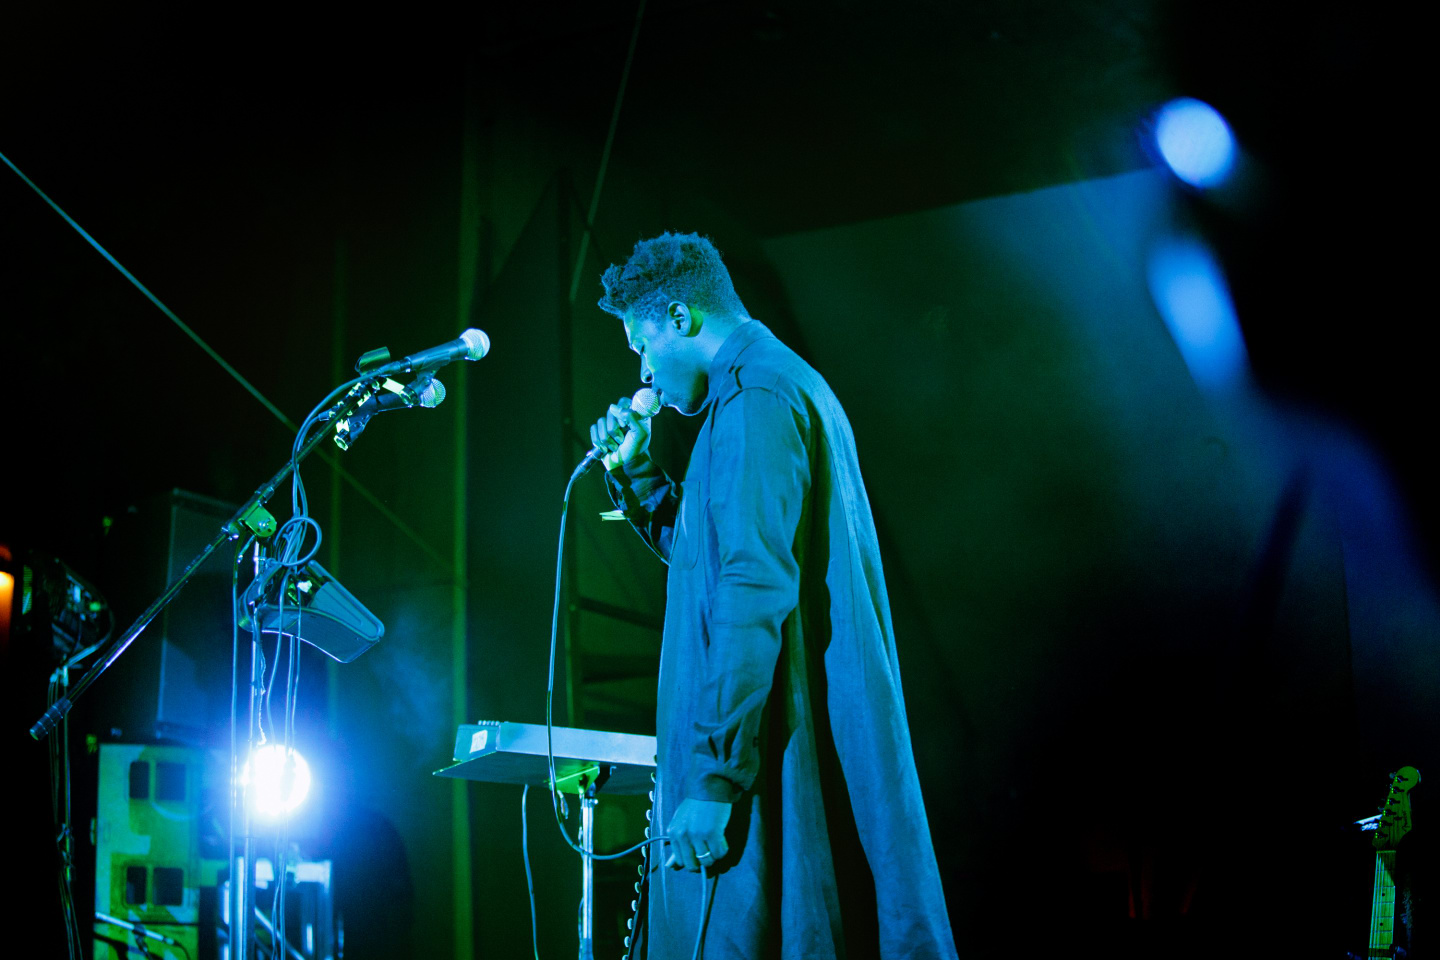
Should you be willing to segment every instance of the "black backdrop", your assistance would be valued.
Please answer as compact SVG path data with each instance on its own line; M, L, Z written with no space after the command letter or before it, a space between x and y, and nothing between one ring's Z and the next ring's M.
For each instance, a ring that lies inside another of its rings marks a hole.
M573 320L572 424L635 385L630 354L593 301L593 276L638 238L668 227L709 232L728 257L747 305L827 373L852 414L882 530L922 774L961 946L1228 937L1253 922L1257 899L1285 918L1260 925L1287 942L1352 943L1367 911L1367 855L1340 827L1378 802L1389 768L1425 761L1434 740L1430 480L1422 459L1427 355L1417 347L1410 163L1395 143L1412 101L1405 42L1321 8L1298 18L1229 6L1130 4L909 5L821 12L794 5L652 3L646 17ZM496 351L467 369L468 704L471 717L539 720L553 534L564 445L557 250L579 251L574 210L563 238L564 184L587 206L634 9L601 4L530 16L479 11L453 23L234 25L222 36L142 15L26 18L5 34L2 150L293 420L366 348L419 348L454 337L468 290ZM0 179L0 323L9 399L1 538L95 570L105 550L99 519L173 486L236 502L283 458L289 435L7 170ZM331 566L391 627L385 645L330 680L320 752L334 787L324 813L373 839L375 938L390 954L454 951L455 838L448 789L427 776L449 753L455 408L374 425L345 464L429 549L316 464L307 471ZM1180 224L1212 238L1229 270L1262 401L1219 405L1194 390L1145 297L1140 271L1149 232ZM1257 205L1238 212L1171 189L1143 148L1144 117L1167 95L1203 95L1226 112L1267 177ZM524 947L514 796L477 787L471 794L475 954ZM658 576L615 525L577 524L579 590L654 616ZM533 804L544 956L568 948L574 870ZM46 817L36 750L17 730L39 711L40 685L16 666L5 755L23 771L17 829ZM589 701L590 716L644 729L644 679ZM582 642L643 655L655 638L587 619ZM666 422L657 444L683 464L684 426ZM478 223L461 215L466 176L477 186ZM480 148L465 167L465 119ZM617 806L616 843L636 818ZM587 488L576 518L602 506Z

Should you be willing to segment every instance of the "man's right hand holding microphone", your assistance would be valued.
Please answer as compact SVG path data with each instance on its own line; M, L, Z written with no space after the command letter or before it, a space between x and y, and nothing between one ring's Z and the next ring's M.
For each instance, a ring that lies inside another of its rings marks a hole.
M650 389L642 389L632 397L623 397L590 427L590 438L595 449L600 452L602 462L608 471L646 457L650 441L649 418L659 411L658 397Z

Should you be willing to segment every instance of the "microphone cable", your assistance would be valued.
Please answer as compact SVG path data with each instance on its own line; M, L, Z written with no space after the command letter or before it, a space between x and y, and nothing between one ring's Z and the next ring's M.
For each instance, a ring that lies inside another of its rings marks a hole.
M668 834L651 837L615 853L600 854L585 850L571 839L561 819L553 743L553 701L560 601L563 576L564 547L571 493L575 482L584 472L577 468L570 477L565 488L559 530L549 655L549 664L546 697L546 724L547 758L553 817L563 840L572 851L595 860L615 860L626 856L648 845L670 841ZM700 960L711 906L718 877L711 877L702 861L700 865L701 883L701 900L697 935L691 960ZM532 939L534 935L534 919L533 883L530 872L526 831L522 827L522 845L524 849L527 877L530 886L532 917ZM522 819L524 815L524 803L528 790L528 785L522 793ZM534 953L538 959L538 943Z
M360 375L332 389L302 422L293 441L290 462L292 515L274 534L275 556L268 562L257 562L256 580L278 578L276 609L276 642L272 663L266 660L261 614L254 610L250 626L253 649L258 659L259 690L250 693L259 700L255 714L257 747L272 743L281 747L284 759L281 766L282 790L286 770L293 770L301 656L299 644L304 605L296 600L296 625L288 636L285 629L286 593L293 577L317 556L324 534L318 522L308 514L308 500L300 470L300 452L321 416L335 401L370 377ZM236 818L242 769L249 780L259 775L254 756L239 759L239 625L243 613L238 569L256 538L252 535L236 553L231 573L232 660L231 669L230 738L231 787L228 862L232 870L236 860ZM284 893L291 817L282 796L281 821L273 863L276 880L270 915L277 953L284 954L287 930ZM283 652L287 657L281 724L275 724L272 702ZM268 585L263 583L255 595L257 602ZM315 537L306 550L309 532ZM254 802L247 789L246 803ZM256 588L254 580L246 593Z
M522 827L522 855L524 863L529 901L530 917L534 960L539 960L537 922L533 876L528 851L528 828L527 801L530 784L526 783L522 790L521 805Z
M276 642L272 662L266 663L262 618L257 608L252 616L251 631L262 689L253 694L261 699L256 714L258 745L274 744L282 750L280 816L273 865L275 878L270 917L275 954L285 955L287 935L285 892L291 815L284 792L286 772L293 776L300 673L303 602L298 596L294 609L297 624L286 633L286 594L294 577L318 555L324 532L308 510L308 500L300 470L299 454L321 414L345 393L369 378L360 376L335 387L307 416L297 431L291 453L291 515L274 534L275 556L259 565L256 579L277 578L276 605ZM246 548L256 539L252 536L237 554L232 585L231 769L238 768L239 621L240 617L238 570ZM281 721L277 726L273 713L273 696L283 656L286 662ZM236 797L232 792L229 863L235 864L234 818ZM244 760L251 780L259 775L254 755ZM254 597L257 601L269 585L264 583Z
M557 554L554 596L550 636L549 661L546 700L546 721L547 761L554 819L567 846L576 853L598 860L610 860L622 858L650 844L669 840L668 836L651 837L614 854L599 854L585 850L572 840L563 824L560 813L560 793L558 789L553 744L553 697L555 681L559 613L563 573L564 548L571 491L581 473L577 470L571 476L565 488Z

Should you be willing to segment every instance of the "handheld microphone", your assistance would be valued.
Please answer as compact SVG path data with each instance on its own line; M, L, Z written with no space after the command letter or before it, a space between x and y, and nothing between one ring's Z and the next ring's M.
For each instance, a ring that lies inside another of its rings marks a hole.
M657 414L661 408L658 394L654 390L647 388L642 388L635 393L631 400L631 410L638 416L647 421ZM602 458L606 452L596 447L587 453L576 470L576 475L583 473L596 461Z
M367 372L371 376L391 376L402 373L431 371L460 360L478 361L487 354L490 348L490 340L485 332L476 328L469 328L454 341L415 353Z

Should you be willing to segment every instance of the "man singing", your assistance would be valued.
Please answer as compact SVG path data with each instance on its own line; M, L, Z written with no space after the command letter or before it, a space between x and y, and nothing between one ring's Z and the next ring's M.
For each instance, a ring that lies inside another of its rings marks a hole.
M670 838L661 856L653 857L645 938L651 960L690 958L702 919L702 895L710 898L705 958L829 958L915 960L956 957L912 751L878 543L848 419L825 380L744 310L716 247L698 234L666 234L638 243L628 261L605 271L600 308L622 319L630 348L640 356L640 378L681 414L705 416L681 486L648 458L649 429L624 399L591 427L591 439L603 452L611 496L649 545L669 564L657 721L658 772L653 822ZM702 890L701 866L714 882Z

